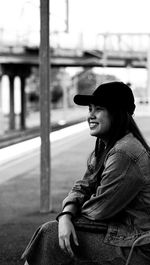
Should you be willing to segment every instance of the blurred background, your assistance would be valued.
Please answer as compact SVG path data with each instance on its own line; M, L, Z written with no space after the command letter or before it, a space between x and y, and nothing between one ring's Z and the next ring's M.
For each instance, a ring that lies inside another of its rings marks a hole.
M95 145L95 137L90 137L86 122L87 108L76 106L73 102L73 98L76 93L91 93L99 83L107 81L120 80L131 86L136 99L136 109L134 117L147 141L150 142L150 20L149 12L150 8L150 0L49 0L49 2L45 0L0 0L0 265L24 265L20 258L26 246L37 227L49 220L54 220L57 214L61 209L61 203L77 178L81 178L85 172L86 162L89 154ZM41 32L46 30L46 26L41 29L40 3L46 3L50 3L49 16L50 27L49 38L49 53L50 61L49 65L50 81L47 89L51 96L44 100L49 103L50 111L43 113L48 116L49 122L40 116L42 112L41 103L44 92L44 86L40 85L40 67L41 63L40 50L41 45L40 40ZM48 141L49 137L49 123L51 132L51 147ZM44 149L40 148L42 145L41 134L45 141ZM47 138L45 139L44 131L48 132ZM45 127L40 124L45 121ZM42 205L46 203L46 210ZM42 128L40 136L40 126ZM46 161L47 165L42 163Z
M128 0L124 1L114 0L50 0L50 32L49 36L50 40L50 92L51 98L50 103L52 128L58 126L63 126L70 120L81 120L85 119L85 110L81 108L74 106L73 97L76 93L90 93L99 84L104 81L119 80L129 84L133 90L136 98L137 107L136 112L149 111L150 83L150 39L149 16L149 0ZM19 137L29 137L34 134L38 134L38 130L40 123L40 107L39 100L40 96L39 81L39 56L40 34L40 0L24 0L4 1L0 0L0 142L2 147L7 139L15 139Z

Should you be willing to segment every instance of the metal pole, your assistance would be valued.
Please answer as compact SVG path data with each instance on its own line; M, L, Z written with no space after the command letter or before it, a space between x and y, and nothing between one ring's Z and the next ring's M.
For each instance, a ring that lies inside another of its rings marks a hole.
M42 212L46 212L50 211L51 206L50 193L50 142L49 138L50 128L50 93L49 88L50 80L50 69L49 46L49 4L50 0L40 0L40 20L41 24L40 33L40 103L41 125L41 168L40 191L40 211Z

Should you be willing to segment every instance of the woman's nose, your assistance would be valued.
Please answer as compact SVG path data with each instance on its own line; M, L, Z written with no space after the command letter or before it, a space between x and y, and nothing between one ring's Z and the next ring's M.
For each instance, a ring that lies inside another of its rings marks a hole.
M89 116L92 120L92 118L95 118L95 112L96 111L92 110L89 112Z

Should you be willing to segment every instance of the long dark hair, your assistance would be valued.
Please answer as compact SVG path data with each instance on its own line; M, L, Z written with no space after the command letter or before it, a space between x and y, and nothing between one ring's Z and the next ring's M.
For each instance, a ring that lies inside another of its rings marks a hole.
M90 156L88 160L88 165L90 162L92 157L94 156L95 158L95 169L102 170L103 165L104 161L105 158L110 149L113 147L116 142L128 133L131 132L141 143L145 148L150 155L150 148L143 135L141 131L131 115L124 110L116 110L118 111L113 110L109 110L110 114L112 118L112 123L109 140L107 145L106 147L104 143L98 136L96 140L95 149Z

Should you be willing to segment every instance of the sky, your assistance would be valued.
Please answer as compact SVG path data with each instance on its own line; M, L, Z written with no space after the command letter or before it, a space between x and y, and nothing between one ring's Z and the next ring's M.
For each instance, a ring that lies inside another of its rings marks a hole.
M150 6L150 0L68 0L69 4L69 16L70 30L76 32L82 31L91 33L96 32L150 32L150 18L149 14ZM6 0L0 0L0 27L3 26L7 28L17 28L21 26L27 27L29 24L31 28L35 28L39 27L39 11L38 9L40 1L38 0L12 0L14 1ZM54 19L56 25L59 25L60 29L63 23L64 11L64 6L65 0L50 0L50 10L52 14L55 14L56 19Z
M83 31L93 32L150 32L150 18L149 14L150 6L150 0L70 0L70 5L71 9L70 12L70 16L72 21L72 28L75 30L79 30L80 27Z
M146 33L150 33L150 17L149 13L150 7L150 0L68 0L69 6L69 32L73 41L75 41L76 34L84 33L87 42L90 36L91 40L94 35L105 32L110 33L115 32ZM7 37L10 41L17 34L22 38L30 38L32 42L36 43L39 39L40 21L39 12L40 0L0 0L0 29L4 28L9 33ZM65 28L66 10L65 6L66 0L50 0L50 26L51 32L57 31L62 32Z

